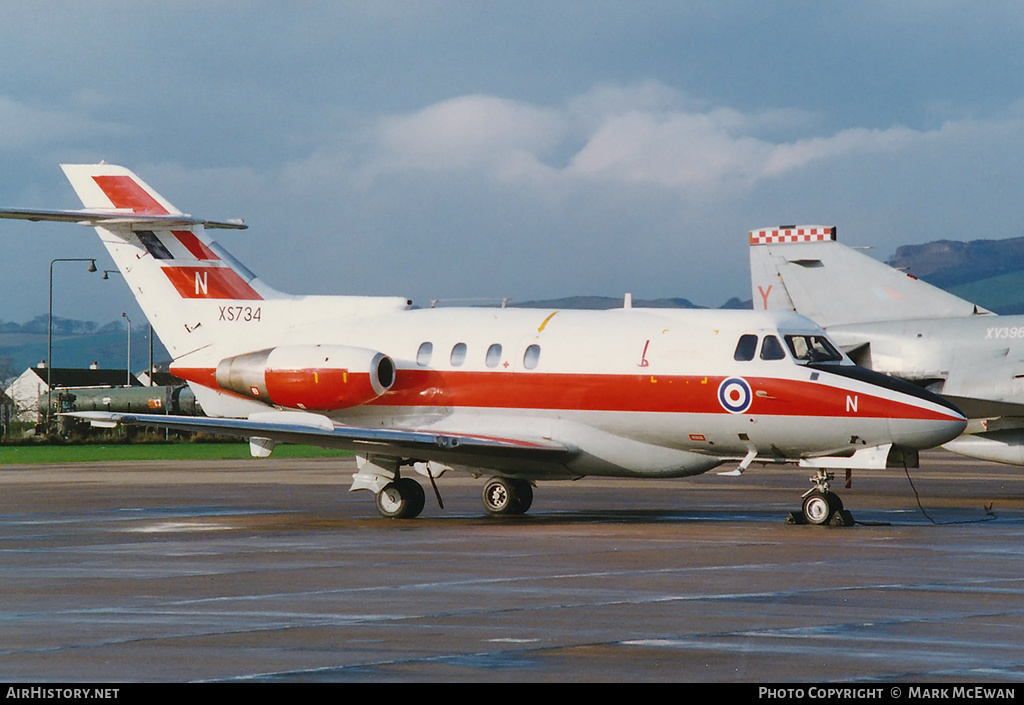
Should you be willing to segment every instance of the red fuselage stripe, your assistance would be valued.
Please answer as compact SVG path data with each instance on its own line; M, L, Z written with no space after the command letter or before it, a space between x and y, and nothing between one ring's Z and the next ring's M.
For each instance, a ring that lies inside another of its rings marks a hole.
M417 407L518 408L523 409L718 414L729 414L719 400L718 388L724 377L648 375L564 374L513 372L447 372L402 369L397 372L395 383L387 393L368 404L372 406ZM949 420L950 414L861 392L850 392L815 382L769 378L747 378L753 398L743 415L814 417L894 418L924 420ZM175 374L192 382L221 391L214 378L214 370L198 368L171 368Z

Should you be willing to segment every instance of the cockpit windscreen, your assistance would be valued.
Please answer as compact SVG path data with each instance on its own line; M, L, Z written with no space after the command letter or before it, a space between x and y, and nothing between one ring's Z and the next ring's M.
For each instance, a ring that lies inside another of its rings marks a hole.
M842 362L842 355L824 335L785 335L785 341L793 357L798 361L815 363Z

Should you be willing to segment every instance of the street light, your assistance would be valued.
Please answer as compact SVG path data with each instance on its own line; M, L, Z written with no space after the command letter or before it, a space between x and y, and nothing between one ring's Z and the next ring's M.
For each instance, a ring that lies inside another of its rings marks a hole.
M53 265L57 262L90 262L88 272L96 272L97 270L95 259L91 258L56 258L50 261L49 270L48 324L47 374L47 384L48 388L47 397L47 421L49 424L52 405L51 395L52 391L52 373L53 366L52 353L52 329L53 279Z
M149 325L149 359L148 386L153 386L153 376L154 372L153 359L153 330L151 322ZM109 280L109 273L122 274L119 270L104 270L103 273L102 279ZM122 314L127 320L127 317L123 312ZM130 349L129 351L129 363L130 361ZM130 320L129 322L129 329L130 327Z
M131 388L131 374L130 370L131 366L131 320L124 311L120 315L125 318L128 324L127 347L127 358L126 381L126 386Z

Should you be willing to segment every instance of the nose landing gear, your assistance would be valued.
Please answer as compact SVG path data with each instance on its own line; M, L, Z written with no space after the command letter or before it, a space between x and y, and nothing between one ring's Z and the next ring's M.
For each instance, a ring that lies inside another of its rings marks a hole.
M830 491L829 486L830 481L834 479L834 473L819 468L816 473L809 481L815 486L803 494L802 512L798 515L795 511L789 515L787 522L795 524L802 524L842 526L852 526L854 521L851 513L843 508L843 504L838 495Z

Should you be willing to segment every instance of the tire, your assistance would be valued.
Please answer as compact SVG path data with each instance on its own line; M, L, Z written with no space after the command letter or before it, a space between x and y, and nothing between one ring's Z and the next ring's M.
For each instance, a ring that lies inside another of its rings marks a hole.
M532 505L534 494L532 485L527 481L521 480L514 481L516 500L515 514L524 514L529 510Z
M523 514L532 506L533 496L533 488L528 481L501 477L494 477L485 484L482 495L483 504L487 512L492 515L506 516Z
M515 503L515 492L510 480L500 478L493 478L486 483L483 489L482 498L485 510L489 513L495 515L504 515L511 514Z
M425 501L425 494L418 482L408 478L401 478L385 486L376 496L376 503L378 511L384 518L403 519L409 519L414 518L420 514L424 507Z
M803 514L808 524L821 525L827 524L836 510L841 509L842 505L838 498L835 494L830 492L824 493L818 491L814 491L805 498L803 504Z

